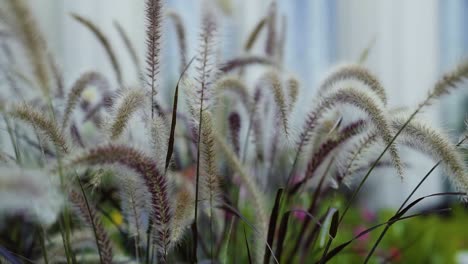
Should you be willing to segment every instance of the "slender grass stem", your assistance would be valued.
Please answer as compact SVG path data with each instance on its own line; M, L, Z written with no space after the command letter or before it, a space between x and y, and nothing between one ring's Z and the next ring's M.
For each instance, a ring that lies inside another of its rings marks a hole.
M45 244L45 238L46 234L43 228L44 227L40 227L39 231L38 229L40 239L39 240L44 261L45 264L47 264L49 263L47 251Z
M441 163L443 161L439 160L428 172L412 191L401 205L395 214L392 218L397 217L398 214L402 211L404 207L415 193L426 180ZM389 229L393 222L388 222L376 241L370 251L366 257L365 262L366 263L368 262L378 246ZM461 145L466 139L467 138L466 136L456 144L457 147Z

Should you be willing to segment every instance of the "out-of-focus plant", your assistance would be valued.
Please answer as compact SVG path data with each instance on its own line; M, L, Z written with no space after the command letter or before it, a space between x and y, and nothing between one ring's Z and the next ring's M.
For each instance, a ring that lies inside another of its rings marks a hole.
M4 167L0 178L2 191L1 212L10 219L21 219L14 228L2 229L0 254L6 262L17 263L27 259L47 263L112 263L117 262L156 263L192 262L253 263L321 263L343 259L350 249L360 259L382 258L382 251L378 246L387 232L391 240L384 241L385 255L391 247L395 229L389 229L400 222L427 213L407 214L418 202L433 196L458 196L464 198L468 189L466 164L458 148L467 138L454 143L444 134L421 120L418 114L439 98L451 92L468 76L468 61L464 61L441 77L420 104L404 110L388 108L386 91L372 71L358 64L348 64L333 69L321 83L307 113L296 113L296 103L303 87L309 88L310 84L302 84L283 68L285 25L278 30L279 15L275 1L247 38L244 55L226 60L220 56L219 24L222 18L214 6L207 5L202 15L199 49L189 61L183 20L175 11L165 12L163 0L146 0L146 54L144 67L123 27L114 23L129 54L118 54L104 32L89 19L76 14L71 16L94 35L108 56L115 80L94 71L84 72L70 88L64 86L61 73L24 0L8 0L2 11L2 21L12 37L2 39L3 51L9 62L3 71L8 81L3 95L2 114L12 150L4 148L0 157ZM437 162L414 190L418 189L437 166L441 165L458 192L439 193L415 199L410 195L397 212L376 227L354 226L347 213L367 178L377 169L404 177L406 164L400 148L411 148L425 153ZM162 85L169 73L162 72L162 54L165 22L174 23L180 51L180 77L176 84ZM118 60L123 55L131 56L137 71L143 76L141 84L127 83ZM333 198L340 188L350 186L353 194L341 202ZM260 42L262 33L265 38L263 54L252 54L250 50ZM299 129L291 121L294 113L304 119ZM251 76L250 68L259 67L259 76ZM163 90L174 96L164 101ZM373 231L384 226L379 236ZM19 95L19 100L12 100L11 94ZM412 256L399 252L401 258ZM92 91L98 96L86 96ZM354 111L354 116L343 114Z

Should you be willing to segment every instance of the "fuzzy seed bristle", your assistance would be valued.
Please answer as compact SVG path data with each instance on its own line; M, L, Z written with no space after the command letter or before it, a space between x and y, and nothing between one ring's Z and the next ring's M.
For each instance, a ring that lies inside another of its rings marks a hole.
M172 228L172 235L171 240L173 244L174 244L180 241L185 231L189 225L193 220L193 213L194 197L193 193L186 189L182 189L177 193L176 204L174 212L174 216Z
M231 138L235 153L239 156L240 150L240 144L239 137L241 126L241 120L240 115L236 112L232 112L229 116L228 118L229 122L229 126L231 134Z
M402 165L395 143L392 143L393 139L393 130L388 119L385 114L384 107L380 105L373 94L365 90L361 90L350 87L338 89L338 90L323 97L322 99L312 112L309 114L300 137L299 144L299 150L302 150L306 142L310 139L310 135L317 125L317 123L327 110L331 109L337 105L351 105L365 112L371 120L372 124L380 130L380 135L384 142L389 145L389 151L395 168L400 176L404 175Z
M45 41L42 36L27 4L25 0L9 0L8 2L13 13L17 21L15 21L16 25L17 33L21 41L25 48L28 55L27 57L33 67L33 72L38 83L44 95L48 96L50 93L50 83L49 70L47 67L47 49Z
M219 175L216 162L215 151L215 143L212 119L210 112L205 111L203 114L203 125L201 135L201 146L203 170L204 174L203 175L204 184L202 185L208 197L204 197L210 201L210 207L214 207L216 202L221 194L220 187L220 182Z
M67 127L72 113L79 101L84 90L90 85L96 85L104 87L107 89L109 86L107 81L104 76L97 72L91 71L92 72L87 72L81 75L78 79L73 85L68 95L67 100L66 106L64 112L62 122L62 131L66 129Z
M388 104L387 103L387 96L385 90L377 78L370 71L363 67L359 65L351 64L339 66L324 80L320 86L319 91L320 94L327 92L331 87L343 81L348 80L355 80L363 83L367 87L374 92L380 98L384 105Z
M79 217L80 215L86 223L93 226L95 234L96 243L99 251L101 262L105 264L111 264L113 259L113 251L110 238L103 225L94 207L86 201L84 195L76 191L70 191L69 198L72 203L77 209Z
M239 78L231 76L227 75L229 76L222 77L213 84L214 88L213 89L218 96L219 96L225 91L230 91L237 95L239 97L239 101L244 105L247 111L250 111L252 106L251 106L249 93L247 88L244 82L242 82Z
M151 197L150 199L152 208L151 212L151 216L155 224L156 232L155 243L157 243L161 257L164 261L167 256L170 243L171 234L172 212L169 200L169 195L167 179L159 171L155 162L149 157L137 150L123 145L107 145L91 149L86 153L70 160L70 165L80 165L85 164L95 166L100 166L116 164L126 167L136 172L142 179L148 189Z
M417 120L412 120L405 128L402 132L403 135L400 139L403 143L415 149L420 150L425 153L436 159L442 160L449 173L448 174L453 183L464 192L468 192L468 177L466 165L462 156L456 149L446 136L429 125ZM400 129L408 119L408 116L404 115L392 117L392 125L396 129Z
M289 98L289 107L290 111L294 106L296 102L298 97L300 84L298 79L294 77L290 77L287 81L287 86Z
M288 107L285 96L283 90L279 74L275 71L270 71L265 74L262 78L267 84L272 91L275 103L276 103L278 112L279 112L279 116L281 120L285 134L288 135Z
M186 36L185 27L181 16L176 12L171 10L172 11L167 12L168 17L172 20L176 30L179 47L180 53L180 72L182 73L184 70L187 64L187 51Z
M37 111L25 103L13 106L12 110L8 114L13 117L23 121L37 128L53 143L57 150L63 153L67 153L69 150L68 144L64 136L61 132L56 123L51 120L42 114L41 112Z
M139 89L131 89L122 95L122 101L116 106L113 120L110 127L110 136L111 140L117 140L122 134L127 126L130 119L135 112L139 109L144 106L144 102L146 101L146 96L143 90Z
M160 71L160 65L162 34L163 12L163 5L162 0L146 0L146 44L147 48L146 55L146 68L147 84L151 90L151 108L152 117L154 117L154 112L153 108L155 96L157 95L159 87L158 79Z
M111 63L117 80L119 84L123 84L123 79L120 66L118 62L117 57L114 51L110 42L103 32L93 22L88 19L81 16L77 14L72 14L72 17L77 21L87 28L92 32L103 47L104 48Z

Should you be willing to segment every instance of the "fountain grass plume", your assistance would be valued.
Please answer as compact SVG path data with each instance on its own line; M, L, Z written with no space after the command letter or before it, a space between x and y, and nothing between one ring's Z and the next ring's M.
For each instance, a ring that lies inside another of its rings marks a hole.
M117 140L122 134L129 123L129 121L134 113L145 105L144 103L146 100L146 93L141 89L130 89L122 93L120 102L116 104L114 111L113 119L111 122L109 131L111 140Z
M451 92L452 89L457 88L457 85L462 82L468 78L468 58L463 61L454 67L455 68L447 72L437 81L432 90L430 90L428 95L424 101L418 105L417 109L421 109L422 107L431 105L435 100Z
M14 105L8 113L11 116L19 120L23 121L36 128L42 133L43 133L48 140L53 143L57 150L63 153L68 153L69 149L68 143L57 124L42 113L34 109L30 106L25 103L20 103L22 104Z
M244 106L247 112L251 111L252 106L250 97L248 89L244 82L239 78L232 75L227 75L219 78L213 85L213 89L216 94L218 100L225 91L229 91L237 95L240 103Z
M186 32L184 24L181 16L176 12L172 10L167 11L167 15L172 21L175 27L176 31L179 48L180 56L180 73L184 72L184 70L187 64L187 49Z
M222 194L220 187L220 179L219 172L217 166L216 152L215 150L214 127L212 117L208 111L204 111L202 116L203 120L203 125L201 133L201 147L203 170L202 178L203 180L202 189L206 196L201 199L207 199L209 202L212 211L212 208L217 206L217 202Z
M16 20L15 23L16 27L14 28L25 49L27 56L27 58L32 66L35 78L45 96L49 96L50 92L50 79L47 58L47 48L46 43L41 34L38 28L38 25L33 16L25 0L8 0L9 7Z
M103 225L97 213L95 208L91 205L87 199L84 194L77 191L72 190L69 195L69 198L73 205L76 209L77 214L82 218L84 222L92 226L94 231L97 247L99 252L100 258L101 263L105 264L109 264L113 263L113 251L111 242L110 238Z
M133 148L121 145L107 145L94 148L79 156L69 160L69 165L85 165L100 166L116 164L126 167L137 173L141 178L150 193L151 207L151 217L155 225L156 233L154 241L158 244L158 249L161 258L164 263L167 261L167 256L170 245L172 217L172 206L169 199L168 182L165 176L161 174L156 164L151 158L139 151Z
M138 54L134 46L127 33L122 26L118 21L114 21L113 25L114 25L128 52L136 69L137 69L138 73L140 73L140 60L138 56Z
M262 261L265 249L264 242L266 238L268 231L268 225L269 219L267 214L266 205L266 199L263 194L263 192L253 178L253 177L248 174L241 162L237 157L234 152L220 135L215 134L215 140L219 148L226 158L227 162L240 177L242 183L245 187L252 198L252 204L257 216L255 220L255 224L258 230L260 238L257 239L257 248L256 257L257 261Z
M263 85L267 85L271 89L278 113L283 126L284 132L287 137L288 133L288 121L289 109L283 89L281 79L277 71L269 71L263 75L262 80L266 83Z
M296 103L298 98L300 85L299 80L295 77L292 76L288 78L286 82L286 87L288 92L289 100L289 111L291 111Z
M99 73L94 71L83 73L73 85L68 95L65 109L63 115L62 122L62 126L61 128L63 132L68 126L70 119L72 113L79 101L84 90L90 85L95 85L102 86L108 89L109 85L107 80L104 76Z
M336 67L322 82L319 89L319 94L324 94L334 86L340 86L340 83L344 81L356 81L364 85L363 89L367 88L374 92L381 101L382 101L385 106L388 102L386 92L385 90L376 76L374 75L366 68L356 64L347 64ZM359 88L361 86L355 85Z
M158 168L163 170L161 171L163 174L166 164L166 152L161 150L168 150L169 133L170 134L168 123L164 117L160 115L155 115L153 119L149 121L151 126L150 129L150 138L152 145L152 153L155 158L156 163L158 164ZM169 163L171 165L172 158Z
M154 108L153 108L155 97L158 93L159 85L158 79L160 71L161 43L162 42L163 4L163 0L146 0L146 8L145 12L146 20L146 76L147 77L146 82L151 91L151 117L154 118Z
M246 56L237 57L229 60L221 64L220 71L224 73L228 73L240 68L242 68L248 66L258 65L271 66L276 66L275 62L271 59L267 57L263 56L249 55L244 55Z
M105 50L110 61L115 74L117 80L119 84L123 84L123 78L118 60L111 43L103 32L99 28L99 27L90 20L77 14L71 13L72 17L78 22L84 26L91 31Z
M242 124L240 115L236 112L232 112L229 114L228 121L229 128L232 144L235 152L238 157L240 154L240 139L239 139L241 127Z
M361 110L367 114L371 122L380 132L381 137L385 143L390 145L389 149L395 169L401 177L403 174L403 168L395 143L392 143L393 139L393 131L383 105L379 104L380 100L375 98L374 94L368 91L350 87L339 89L321 98L321 100L311 113L310 112L307 118L302 132L301 132L298 144L298 152L302 151L305 144L309 141L311 134L326 111L332 109L338 105L348 105L353 106Z
M428 124L420 120L412 120L402 132L402 137L398 138L402 143L412 148L423 152L424 153L437 160L441 160L452 183L461 191L468 192L468 170L462 155L444 134L438 131ZM391 121L392 126L396 129L400 129L408 119L408 115L401 114L393 117Z
M191 192L188 188L184 188L179 191L176 196L176 203L175 207L172 227L171 240L174 245L181 241L185 232L188 228L188 227L193 221L193 215L194 195L192 190Z

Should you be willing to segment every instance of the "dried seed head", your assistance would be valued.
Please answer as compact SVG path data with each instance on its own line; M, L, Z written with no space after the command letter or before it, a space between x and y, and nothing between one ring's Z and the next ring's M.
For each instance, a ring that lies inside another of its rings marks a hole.
M157 94L159 89L159 84L158 80L160 71L160 64L162 35L163 21L163 5L162 0L146 0L146 44L147 48L146 53L146 84L150 87L151 93L151 106L154 102L154 98ZM154 117L154 113L152 109L152 117Z
M236 112L232 112L229 116L228 118L229 122L229 126L231 134L231 139L233 144L234 150L237 155L239 155L240 151L240 141L239 137L241 126L241 120L240 115Z
M421 121L413 119L405 128L402 132L402 137L398 140L412 148L413 148L421 151L437 160L441 160L446 169L451 180L459 189L465 192L468 192L468 179L467 168L461 153L458 152L455 147L445 135L429 125ZM407 115L399 115L392 118L392 125L396 129L400 129L410 117Z
M296 102L298 97L300 84L298 79L294 77L290 77L287 81L287 87L289 94L290 108L290 112L294 106Z
M113 257L113 251L111 241L108 234L105 229L96 211L95 207L86 200L83 194L77 191L72 190L69 195L69 198L73 205L76 209L78 215L82 218L84 222L92 226L94 230L96 242L99 251L101 262L107 264L111 264Z
M42 112L37 111L30 106L25 103L21 103L23 104L15 105L8 113L13 117L23 121L37 128L40 132L44 134L47 139L51 141L60 152L65 153L69 152L68 144L64 136L61 132L56 123L51 120L42 114Z
M385 114L384 106L380 104L380 100L375 98L374 94L366 90L361 90L350 87L339 89L321 98L322 99L319 103L309 115L304 126L303 131L300 136L299 151L310 138L310 134L315 130L317 123L322 117L327 110L332 109L338 105L351 105L365 112L369 117L372 125L374 125L380 132L380 136L387 145L389 145L389 150L395 168L401 177L403 173L403 169L397 149L393 142L393 130L387 117Z
M146 95L144 91L140 89L130 89L121 94L121 102L117 103L114 111L114 116L109 129L110 135L111 140L117 140L121 136L129 122L132 116L136 111L144 106L146 101Z
M270 71L265 73L261 79L266 83L273 93L275 103L276 103L279 116L283 125L284 131L287 136L288 134L288 110L289 108L287 104L282 85L280 77L278 72L274 71Z
M151 141L152 145L152 152L159 169L162 169L161 173L164 173L166 162L166 151L164 151L168 149L169 136L170 132L169 129L169 125L167 121L164 117L159 115L155 115L151 121L150 136Z
M181 63L180 68L180 69L181 74L184 70L184 69L187 64L187 55L186 32L184 24L182 20L182 17L176 12L172 10L171 10L167 12L168 17L171 19L176 29L177 37L179 46Z
M359 65L351 64L343 65L338 67L331 72L321 84L319 90L319 94L323 94L327 92L334 87L338 87L339 86L343 87L342 82L345 81L356 81L363 85L355 85L355 87L361 89L361 87L364 89L369 89L374 92L383 103L385 106L387 103L387 98L386 93L383 87L380 83L376 76L372 74L369 70Z
M109 85L105 77L100 74L101 73L95 72L86 72L80 76L78 80L74 83L68 95L67 100L66 106L64 112L62 122L62 131L64 131L68 125L70 117L77 104L80 99L82 94L86 87L90 85L95 85L104 87L107 89Z
M214 14L208 7L204 12L202 19L202 27L200 35L200 45L197 58L196 56L196 66L197 76L196 78L197 86L196 90L197 94L196 100L192 103L196 106L195 108L204 111L209 108L212 89L212 85L218 74L216 54L217 50L216 46L217 42L217 23Z
M193 220L194 216L193 212L194 210L194 199L195 201L194 195L190 190L186 189L182 189L177 193L176 203L173 222L172 229L173 230L171 240L173 244L178 243L181 239L185 231L190 224Z
M434 98L438 98L445 94L449 93L450 88L455 88L457 84L458 83L462 82L464 79L468 78L468 60L464 61L458 65L451 71L445 74L444 75L436 84L432 92L431 93L430 97Z
M170 245L172 214L171 205L169 202L169 195L167 179L159 171L155 162L148 156L133 148L121 145L108 145L95 148L90 150L86 153L70 160L68 165L83 165L102 166L115 164L129 168L139 175L149 191L151 198L151 217L154 221L156 230L155 235L155 240L159 247L159 251L162 256L166 256Z
M260 237L258 240L259 245L257 250L264 250L264 242L266 238L268 230L268 218L265 207L266 203L264 202L266 201L262 190L258 186L253 177L249 176L244 167L236 156L235 154L225 141L217 134L215 134L215 140L220 149L226 157L227 161L239 175L243 184L244 184L247 190L250 194L252 198L252 203L256 211L258 216L255 220L255 224L259 232L258 236Z
M81 16L77 14L72 14L72 17L92 32L103 47L104 48L111 63L116 76L116 78L119 84L123 84L123 79L120 66L118 62L116 54L114 51L110 42L103 32L90 20Z
M50 93L50 79L47 58L47 46L37 26L37 24L25 0L10 0L8 1L10 8L14 15L16 20L14 24L16 25L15 29L26 51L28 59L33 68L33 73L44 95L48 96Z
M214 89L215 93L219 96L225 91L229 91L235 94L239 97L241 103L243 103L247 111L250 111L251 107L250 98L248 90L244 83L237 77L236 77L228 75L222 77L214 83Z
M203 114L203 124L201 134L201 144L202 164L203 168L202 181L203 179L202 188L204 190L205 196L204 198L202 194L202 199L208 199L211 207L215 207L218 200L221 195L220 184L220 178L219 173L216 162L215 143L213 126L211 114L206 111Z

